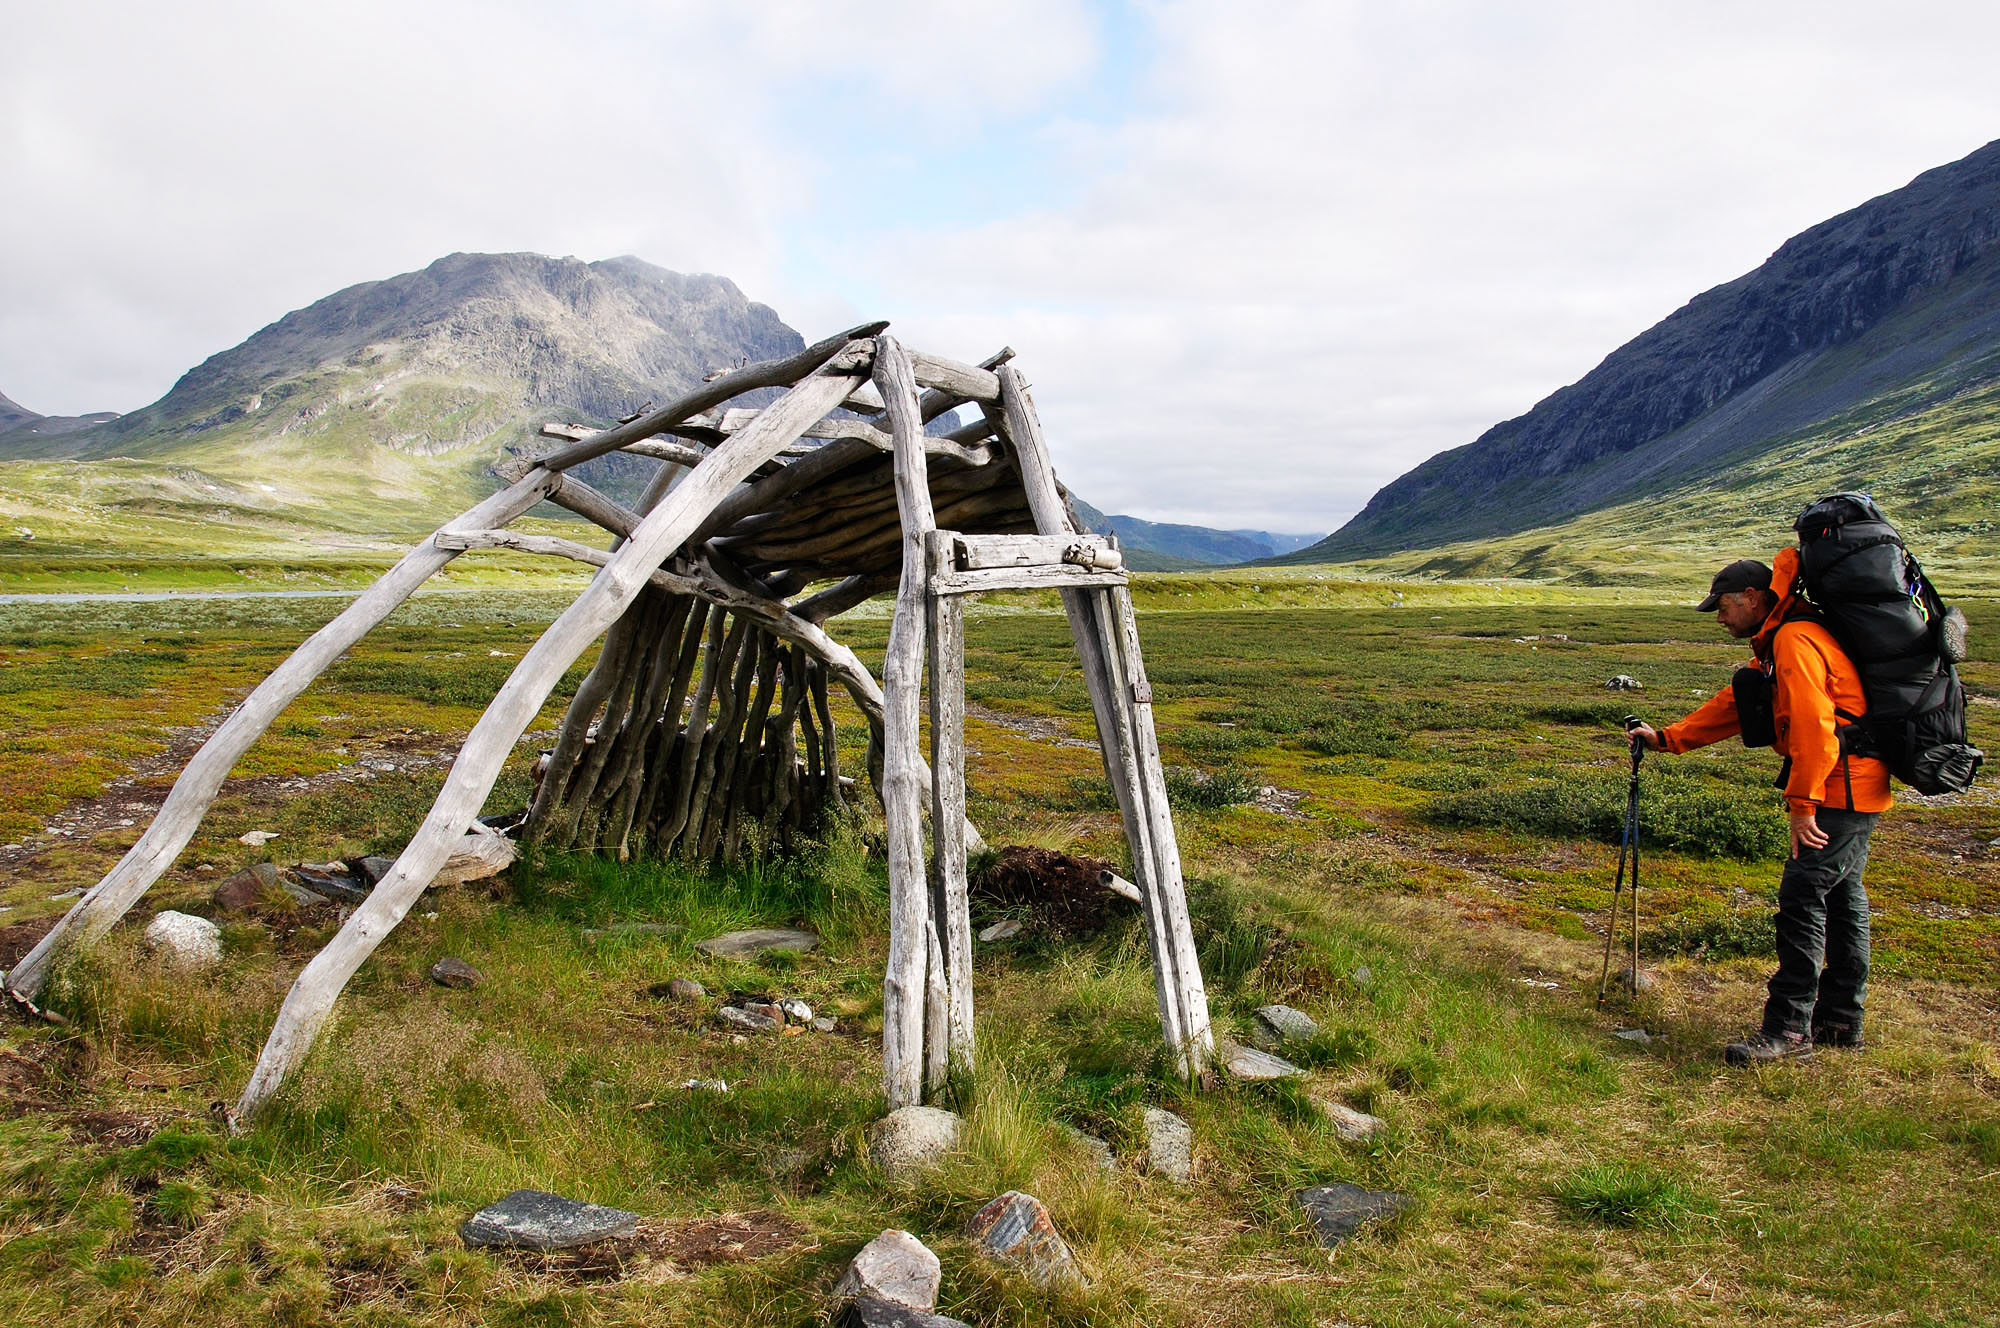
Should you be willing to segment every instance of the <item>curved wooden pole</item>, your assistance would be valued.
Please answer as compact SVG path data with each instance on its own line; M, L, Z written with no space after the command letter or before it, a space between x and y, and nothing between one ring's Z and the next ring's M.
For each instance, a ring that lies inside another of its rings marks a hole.
M190 760L146 831L102 880L6 975L6 990L18 999L31 1002L40 995L57 956L93 946L144 894L185 848L235 763L309 684L460 552L448 539L457 532L507 524L535 505L561 477L535 467L508 487L449 522L411 551L266 677Z
M309 1051L346 982L417 901L479 809L515 743L569 665L622 614L660 563L686 540L705 514L743 478L841 400L866 374L835 356L698 465L642 522L576 600L529 649L473 729L446 778L444 789L409 845L336 937L303 970L290 990L232 1118L232 1124L251 1118L276 1092Z

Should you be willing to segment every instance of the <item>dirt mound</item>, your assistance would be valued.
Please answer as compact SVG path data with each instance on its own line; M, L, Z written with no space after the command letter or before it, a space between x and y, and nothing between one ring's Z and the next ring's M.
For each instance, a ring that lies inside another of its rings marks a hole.
M1039 928L1062 936L1088 936L1099 932L1131 905L1102 885L1102 873L1115 869L1108 861L1074 856L1057 851L1019 845L1005 847L969 881L969 898L976 904L997 905L1013 914L1026 913Z

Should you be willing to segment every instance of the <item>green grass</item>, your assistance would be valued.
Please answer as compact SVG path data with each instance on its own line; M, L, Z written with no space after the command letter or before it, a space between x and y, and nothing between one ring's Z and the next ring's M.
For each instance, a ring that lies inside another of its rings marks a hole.
M1716 1055L1754 1016L1765 968L1755 951L1778 863L1731 847L1720 812L1772 815L1769 755L1727 748L1646 765L1648 838L1643 907L1662 986L1636 1006L1595 1007L1596 960L1615 853L1600 819L1623 812L1625 708L1668 719L1726 678L1736 652L1685 611L1605 603L1148 612L1142 622L1166 761L1246 789L1269 783L1304 795L1292 815L1183 794L1175 809L1195 934L1217 1027L1242 1036L1257 1005L1296 1004L1323 1032L1291 1052L1310 1084L1188 1089L1161 1047L1142 920L1128 914L1095 938L978 947L979 1055L963 1152L922 1186L891 1184L856 1149L878 1096L885 879L862 839L717 875L663 862L532 856L503 888L433 894L358 973L327 1036L271 1116L232 1140L208 1109L238 1092L293 973L323 937L233 921L222 972L195 984L158 969L124 928L55 995L72 1026L0 1025L0 1086L28 1108L0 1115L0 1318L88 1324L813 1323L846 1258L883 1227L911 1229L941 1254L945 1311L977 1324L1519 1323L1971 1322L2000 1296L1991 1235L2000 1219L2000 1059L1982 998L2000 972L1995 814L1987 804L1897 807L1870 863L1878 930L1869 1051L1735 1076ZM397 845L429 806L438 766L335 780L356 759L446 749L552 611L546 596L419 599L285 715L148 904L206 911L212 882L254 856L293 862ZM320 600L0 608L10 769L35 792L67 761L57 808L91 792L253 682L332 609ZM590 1283L460 1246L456 1225L479 1204L523 1185L626 1206L660 1222L773 1209L809 1236L768 1259ZM1124 857L1096 753L973 719L972 813L989 838ZM1059 617L1002 605L970 616L969 691L997 713L1089 733L1088 704ZM962 1233L975 1208L1007 1187L1041 1196L1092 1275L1086 1291L1054 1298L978 1256ZM841 1022L837 1034L737 1042L713 1031L712 1004L676 1005L650 993L681 974L723 992L794 993ZM1133 1170L1100 1175L1061 1127L1084 1128L1132 1156L1149 1105L1179 1111L1197 1131L1198 1179L1186 1190ZM1337 1179L1400 1191L1415 1207L1326 1259L1289 1203L1293 1190ZM54 887L96 879L137 827L60 847L30 830L39 856L0 887L1 923L58 910ZM706 960L692 946L711 930L790 923L821 930L822 949L759 964ZM1389 1130L1367 1146L1342 1142L1312 1100L1319 1093L1384 1117ZM424 973L449 953L487 975L469 992L434 987ZM841 634L876 658L887 623L862 615ZM1480 793L1488 818L1445 825L1440 804ZM525 745L492 806L525 798ZM1608 1036L1635 1021L1665 1036L1644 1048ZM858 770L860 726L842 710L843 756ZM1615 671L1643 678L1636 699L1602 692ZM1995 706L1977 705L1975 738L1996 746ZM2000 694L1991 664L1966 672L1976 696ZM250 825L281 834L261 852L234 841ZM622 921L680 930L585 935ZM680 1087L719 1077L726 1097Z

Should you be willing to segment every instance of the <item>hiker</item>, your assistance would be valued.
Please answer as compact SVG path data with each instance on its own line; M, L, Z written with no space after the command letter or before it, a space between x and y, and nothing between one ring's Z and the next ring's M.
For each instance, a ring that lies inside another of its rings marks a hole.
M1745 558L1720 570L1697 611L1712 612L1731 637L1750 641L1755 664L1685 718L1658 730L1642 722L1630 730L1631 740L1652 749L1680 754L1741 734L1747 746L1771 745L1786 759L1778 784L1784 789L1790 821L1790 853L1779 885L1776 933L1777 963L1759 1031L1725 1049L1726 1061L1737 1066L1811 1057L1814 1044L1856 1048L1863 1046L1863 1009L1870 954L1870 915L1863 878L1869 839L1880 813L1890 807L1889 770L1881 760L1843 753L1837 730L1866 711L1856 666L1796 592L1799 552L1789 547L1777 554L1772 567Z

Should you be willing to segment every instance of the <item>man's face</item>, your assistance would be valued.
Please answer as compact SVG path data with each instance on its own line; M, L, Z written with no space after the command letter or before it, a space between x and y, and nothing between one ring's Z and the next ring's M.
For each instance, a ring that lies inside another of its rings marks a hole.
M1755 635L1768 616L1770 606L1767 600L1767 592L1753 589L1723 594L1720 598L1716 612L1717 622L1735 639L1746 639Z

